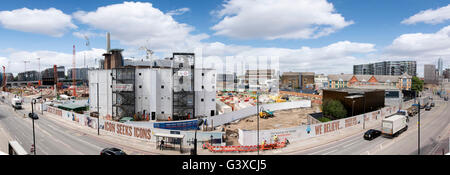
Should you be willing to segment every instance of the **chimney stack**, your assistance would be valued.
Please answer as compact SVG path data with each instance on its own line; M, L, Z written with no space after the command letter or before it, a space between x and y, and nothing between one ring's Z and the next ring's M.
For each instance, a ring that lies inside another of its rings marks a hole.
M106 35L107 43L106 53L110 53L110 48L111 50L110 43L110 34L108 31Z

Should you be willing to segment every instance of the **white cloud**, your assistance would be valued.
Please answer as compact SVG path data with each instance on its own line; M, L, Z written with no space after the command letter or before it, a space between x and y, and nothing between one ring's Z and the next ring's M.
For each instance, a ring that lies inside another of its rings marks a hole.
M353 21L346 21L342 15L335 12L333 5L325 0L236 0L228 0L223 5L223 9L212 13L223 20L211 28L216 31L215 35L222 35L235 38L246 39L261 38L269 40L278 39L301 39L316 38L328 35L353 23Z
M222 70L223 66L222 63L218 63L214 60L207 60L215 56L220 57L223 62L226 56L242 57L244 59L248 59L252 57L256 57L263 56L270 57L274 56L279 58L280 69L282 72L291 71L311 71L319 73L352 73L353 68L353 64L360 64L365 63L370 60L357 59L354 54L367 54L376 51L373 44L365 43L358 43L347 41L342 41L331 44L327 46L318 48L302 47L298 49L276 48L254 48L249 46L227 45L220 42L204 44L203 49L203 56L206 63L204 64L213 64L217 70ZM255 63L248 60L250 64Z
M72 60L73 56L72 53L65 53L53 51L43 50L28 52L30 51L21 51L17 50L8 55L7 60L11 62L8 64L4 64L3 59L0 59L1 64L8 65L6 71L8 72L17 73L25 71L25 66L24 61L30 61L26 66L27 71L34 70L38 71L39 67L37 58L41 58L40 61L40 65L41 71L47 68L53 67L54 63L60 66L65 66L67 72L68 68L72 68ZM91 67L96 66L95 58L102 58L102 54L105 53L105 49L99 49L93 48L93 49L86 51L77 52L76 57L76 63L77 67L84 67L84 56L86 53L86 66Z
M423 64L437 64L437 59L442 58L447 65L450 61L450 26L447 26L435 33L418 33L404 34L396 38L385 50L385 56L391 58L398 59L402 58L416 60L417 62L418 73L423 76Z
M96 29L98 29L111 32L111 38L118 40L125 45L138 47L149 44L152 49L169 52L173 50L182 49L198 43L209 36L205 34L193 35L189 34L195 29L187 24L179 23L172 18L172 16L165 14L158 9L153 7L151 3L133 2L125 2L121 4L116 4L100 7L95 11L89 12L79 11L73 14L74 18Z
M22 8L10 11L0 11L0 23L4 28L26 32L48 35L55 37L59 37L63 36L66 31L77 28L77 26L73 24L71 20L71 16L65 14L61 11L54 8L50 8L46 10Z
M166 13L168 15L173 16L177 15L181 15L185 13L190 11L190 9L188 8L179 8L181 9L172 10Z
M406 19L401 22L403 24L413 24L417 23L422 22L429 24L436 24L441 23L445 21L450 19L450 4L446 6L439 8L435 10L430 9L423 11L420 12Z

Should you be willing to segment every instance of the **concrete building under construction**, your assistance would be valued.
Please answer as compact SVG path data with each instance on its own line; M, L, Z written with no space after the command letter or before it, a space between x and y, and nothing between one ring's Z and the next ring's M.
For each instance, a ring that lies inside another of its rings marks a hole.
M108 43L107 53L104 54L103 69L97 69L89 70L88 76L89 80L89 94L90 108L91 112L99 112L99 116L114 120L119 120L124 117L143 116L148 116L149 120L158 120L162 121L169 120L181 120L212 116L216 115L215 89L216 71L212 69L195 68L195 55L191 53L174 53L173 57L164 59L154 60L149 64L145 61L135 61L127 60L126 65L121 53L122 49L109 49L109 41Z

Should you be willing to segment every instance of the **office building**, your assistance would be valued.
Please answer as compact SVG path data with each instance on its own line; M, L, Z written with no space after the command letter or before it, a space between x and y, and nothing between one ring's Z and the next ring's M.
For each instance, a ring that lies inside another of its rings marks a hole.
M431 64L425 64L424 67L424 83L429 84L437 84L436 67L435 65Z

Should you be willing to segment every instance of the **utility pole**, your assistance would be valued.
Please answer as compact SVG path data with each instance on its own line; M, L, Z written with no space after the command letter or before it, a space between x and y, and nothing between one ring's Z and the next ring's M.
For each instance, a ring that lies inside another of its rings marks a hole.
M418 123L417 121L418 127L418 155L420 155L420 100L419 98L418 109Z
M33 108L35 101L33 98L31 104L32 110L32 114L31 112L32 116L32 120L33 134L33 154L36 155L36 151L35 132L34 121L35 119L34 114L35 116L34 112L34 108Z
M257 57L257 87L256 85L257 100L256 105L257 103L257 155L259 155L260 146L259 143L259 127L260 129L259 122L260 115L259 112L260 114L259 103L259 77L260 79L259 72L259 60Z

